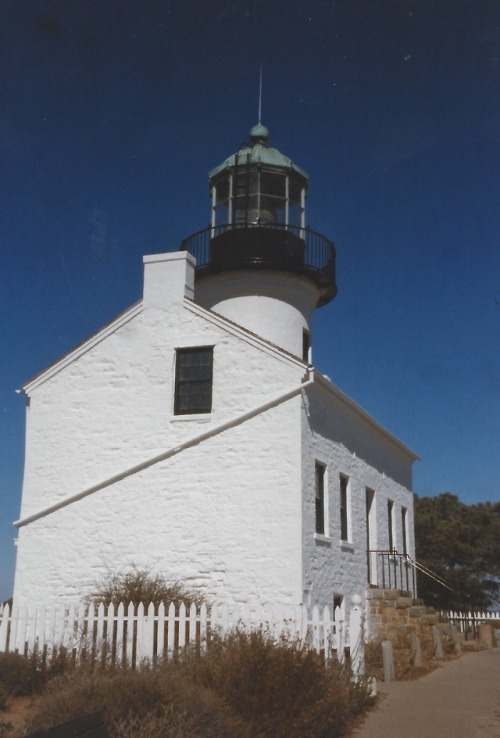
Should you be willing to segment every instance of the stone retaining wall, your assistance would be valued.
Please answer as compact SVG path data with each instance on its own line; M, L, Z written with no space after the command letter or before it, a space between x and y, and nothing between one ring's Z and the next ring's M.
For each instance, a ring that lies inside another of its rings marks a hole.
M422 641L432 640L432 627L444 621L434 608L425 606L421 600L416 600L407 594L397 590L393 590L374 588L368 588L367 593L367 605L366 609L368 624L368 630L371 640L394 640L400 637L409 637L413 634L419 635Z

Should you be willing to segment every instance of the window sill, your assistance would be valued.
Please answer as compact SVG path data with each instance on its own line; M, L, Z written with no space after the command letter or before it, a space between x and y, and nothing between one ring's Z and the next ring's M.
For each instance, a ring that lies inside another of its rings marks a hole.
M348 541L342 540L340 542L342 552L343 551L344 551L352 553L354 552L354 544Z
M199 421L205 422L209 422L211 419L211 413L207 413L203 414L194 414L174 415L170 418L171 422Z
M332 542L331 538L327 535L321 534L315 532L314 534L314 538L318 543L326 545L331 546Z

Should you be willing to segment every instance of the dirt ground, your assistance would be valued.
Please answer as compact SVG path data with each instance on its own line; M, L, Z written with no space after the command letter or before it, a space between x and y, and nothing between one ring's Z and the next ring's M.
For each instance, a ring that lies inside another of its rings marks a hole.
M0 712L0 738L11 736L11 730L6 727L10 725L17 730L23 727L26 719L34 710L36 703L36 698L29 696L22 696L9 699L7 702L7 710Z

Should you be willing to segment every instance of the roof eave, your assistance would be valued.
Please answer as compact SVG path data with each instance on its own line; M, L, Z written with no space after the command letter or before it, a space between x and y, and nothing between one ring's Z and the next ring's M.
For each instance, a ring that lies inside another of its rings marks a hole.
M370 414L333 384L329 379L315 369L315 383L333 395L350 409L358 415L378 432L397 447L402 453L410 458L412 462L421 460L421 457L377 421Z

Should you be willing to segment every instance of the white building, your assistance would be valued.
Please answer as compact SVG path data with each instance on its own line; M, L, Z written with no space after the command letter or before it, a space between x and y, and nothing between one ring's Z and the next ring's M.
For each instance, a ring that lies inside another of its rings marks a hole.
M262 602L329 605L382 581L381 557L368 551L394 550L414 558L412 464L418 457L310 365L309 328L312 312L336 296L334 244L305 227L306 174L268 144L268 131L260 124L251 130L251 142L211 173L212 227L189 238L178 252L144 256L144 298L22 387L27 399L26 454L14 594L15 605L76 601L84 595L105 569L124 570L134 564L201 588L210 598L234 603L257 599ZM403 559L392 555L394 573Z

